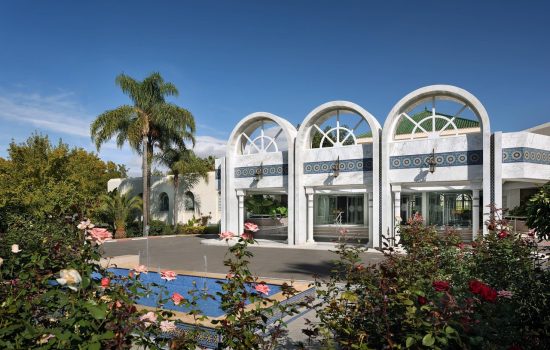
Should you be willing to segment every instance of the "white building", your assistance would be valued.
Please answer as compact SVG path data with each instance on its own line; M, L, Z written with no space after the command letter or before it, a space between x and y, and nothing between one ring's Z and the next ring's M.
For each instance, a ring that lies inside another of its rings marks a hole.
M239 122L228 140L226 156L215 163L219 179L212 191L221 194L221 230L242 234L246 220L263 224L262 231L267 232L279 224L278 232L286 230L285 238L289 245L312 244L335 237L342 228L367 242L370 247L380 247L383 237L392 237L397 223L410 217L416 212L421 213L426 223L442 229L451 226L470 239L485 231L484 221L491 217L490 204L511 209L519 204L524 190L533 189L550 180L550 123L519 132L507 133L491 131L489 114L477 98L463 89L446 85L433 85L416 90L401 99L390 111L383 126L365 109L351 102L335 101L323 104L308 114L297 129L283 118L264 112L253 113ZM258 194L267 195L288 207L288 218L267 224L266 217L246 209L247 197Z
M180 186L179 197L177 200L178 210L178 223L185 223L193 217L197 219L203 216L209 216L208 224L217 224L221 219L220 195L216 188L220 186L216 183L220 180L215 176L216 172L213 171L208 173L208 181L201 179L198 184L188 191L183 191ZM151 194L151 219L156 220L160 220L173 225L174 191L174 187L171 176L166 177L152 177ZM132 178L114 179L108 180L108 192L117 188L121 193L129 193L133 196L137 195L142 196L142 177Z

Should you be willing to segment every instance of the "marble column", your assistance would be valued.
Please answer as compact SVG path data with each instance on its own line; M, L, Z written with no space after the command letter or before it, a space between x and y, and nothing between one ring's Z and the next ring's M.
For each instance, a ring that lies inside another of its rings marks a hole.
M398 226L400 224L401 220L401 186L399 185L392 185L392 190L394 198L394 216L393 235L394 239L392 243L393 246L396 246L400 240Z
M314 243L313 233L314 225L314 192L313 188L306 188L307 204L307 228L306 233L307 231L307 240L306 242L311 244Z
M237 190L236 193L237 193L238 203L238 224L237 222L238 231L235 233L240 236L244 231L245 210L244 205L244 200L245 192L242 190Z

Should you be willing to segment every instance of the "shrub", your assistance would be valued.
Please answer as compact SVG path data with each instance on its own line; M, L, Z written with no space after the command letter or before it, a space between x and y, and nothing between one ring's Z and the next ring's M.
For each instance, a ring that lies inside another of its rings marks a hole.
M329 280L325 282L317 281L319 302L316 307L320 324L306 329L305 333L313 337L319 337L326 347L348 349L397 348L462 348L466 349L497 348L507 349L520 346L525 349L550 348L550 340L547 336L550 331L550 271L542 268L535 242L521 237L510 231L506 221L497 217L489 226L493 229L488 236L479 238L469 246L459 241L452 231L439 236L433 228L423 226L421 220L413 220L401 228L401 241L407 254L397 254L391 249L385 250L386 260L376 265L366 266L361 263L360 256L364 249L341 240L336 252L340 258Z
M168 235L173 233L173 230L171 226L162 221L158 220L152 220L149 225L149 236L155 236Z
M547 240L550 239L550 182L548 182L527 202L527 218L526 222L529 228L534 229L539 239L543 239Z
M178 225L176 229L176 233L179 234L185 235L198 234L202 234L206 231L206 226L194 226L182 225Z
M155 349L163 348L168 342L162 336L159 322L172 316L170 312L155 312L153 316L158 321L147 324L141 319L145 314L136 309L135 302L145 292L138 279L131 277L116 278L99 265L101 243L110 233L105 230L90 229L89 223L80 224L89 227L80 231L69 229L62 223L56 223L64 232L59 235L52 223L37 225L29 224L25 233L23 226L17 228L22 234L19 245L10 247L9 253L3 250L0 265L0 299L2 303L0 310L0 349L24 348L101 349L128 349L134 346L143 346ZM31 238L39 236L38 244L34 244ZM3 238L0 245L4 247L7 241Z

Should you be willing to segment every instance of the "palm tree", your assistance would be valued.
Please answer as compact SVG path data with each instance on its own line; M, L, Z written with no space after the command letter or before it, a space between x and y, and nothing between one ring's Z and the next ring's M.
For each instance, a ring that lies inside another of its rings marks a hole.
M190 142L194 145L195 122L193 116L189 111L174 104L166 102L165 96L178 96L178 89L171 83L165 82L159 73L153 73L142 81L138 81L124 74L117 76L116 83L132 101L132 105L123 105L103 113L96 118L91 126L91 135L98 151L103 144L115 136L119 149L126 142L142 156L143 199L143 228L144 236L147 235L150 209L150 185L151 163L155 146L165 148L175 145L181 148L185 148L185 141Z
M193 151L185 148L168 148L158 158L159 162L169 168L169 173L173 176L172 181L173 181L174 189L173 224L177 226L178 220L178 197L180 186L180 184L184 194L185 193L190 190L203 178L208 183L208 173L210 170L209 162L196 156Z
M141 211L142 201L139 196L130 197L129 194L120 194L116 189L108 194L101 197L103 204L101 208L103 211L111 221L115 231L115 238L126 238L126 225L128 220L132 214Z

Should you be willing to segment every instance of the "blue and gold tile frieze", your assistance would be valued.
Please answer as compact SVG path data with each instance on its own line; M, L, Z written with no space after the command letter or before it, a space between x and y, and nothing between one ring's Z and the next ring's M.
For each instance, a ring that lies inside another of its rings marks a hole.
M435 159L438 167L464 166L467 165L483 165L483 150L472 150L470 151L448 152L435 153ZM401 169L424 168L429 168L428 161L432 155L431 153L427 154L418 154L398 156L394 156L390 157L390 169Z
M288 175L288 164L276 164L274 165L251 166L247 167L235 167L234 172L235 178L243 178L254 177L256 176L257 170L261 169L262 173L262 176L279 176Z
M546 150L532 148L526 147L516 147L514 148L504 148L502 153L502 163L516 163L520 162L550 165L550 151Z
M372 158L365 158L361 159L339 159L339 172L365 172L372 171L373 167L373 163ZM304 163L303 169L305 174L312 174L333 173L333 165L337 164L336 160L330 161L308 162Z

